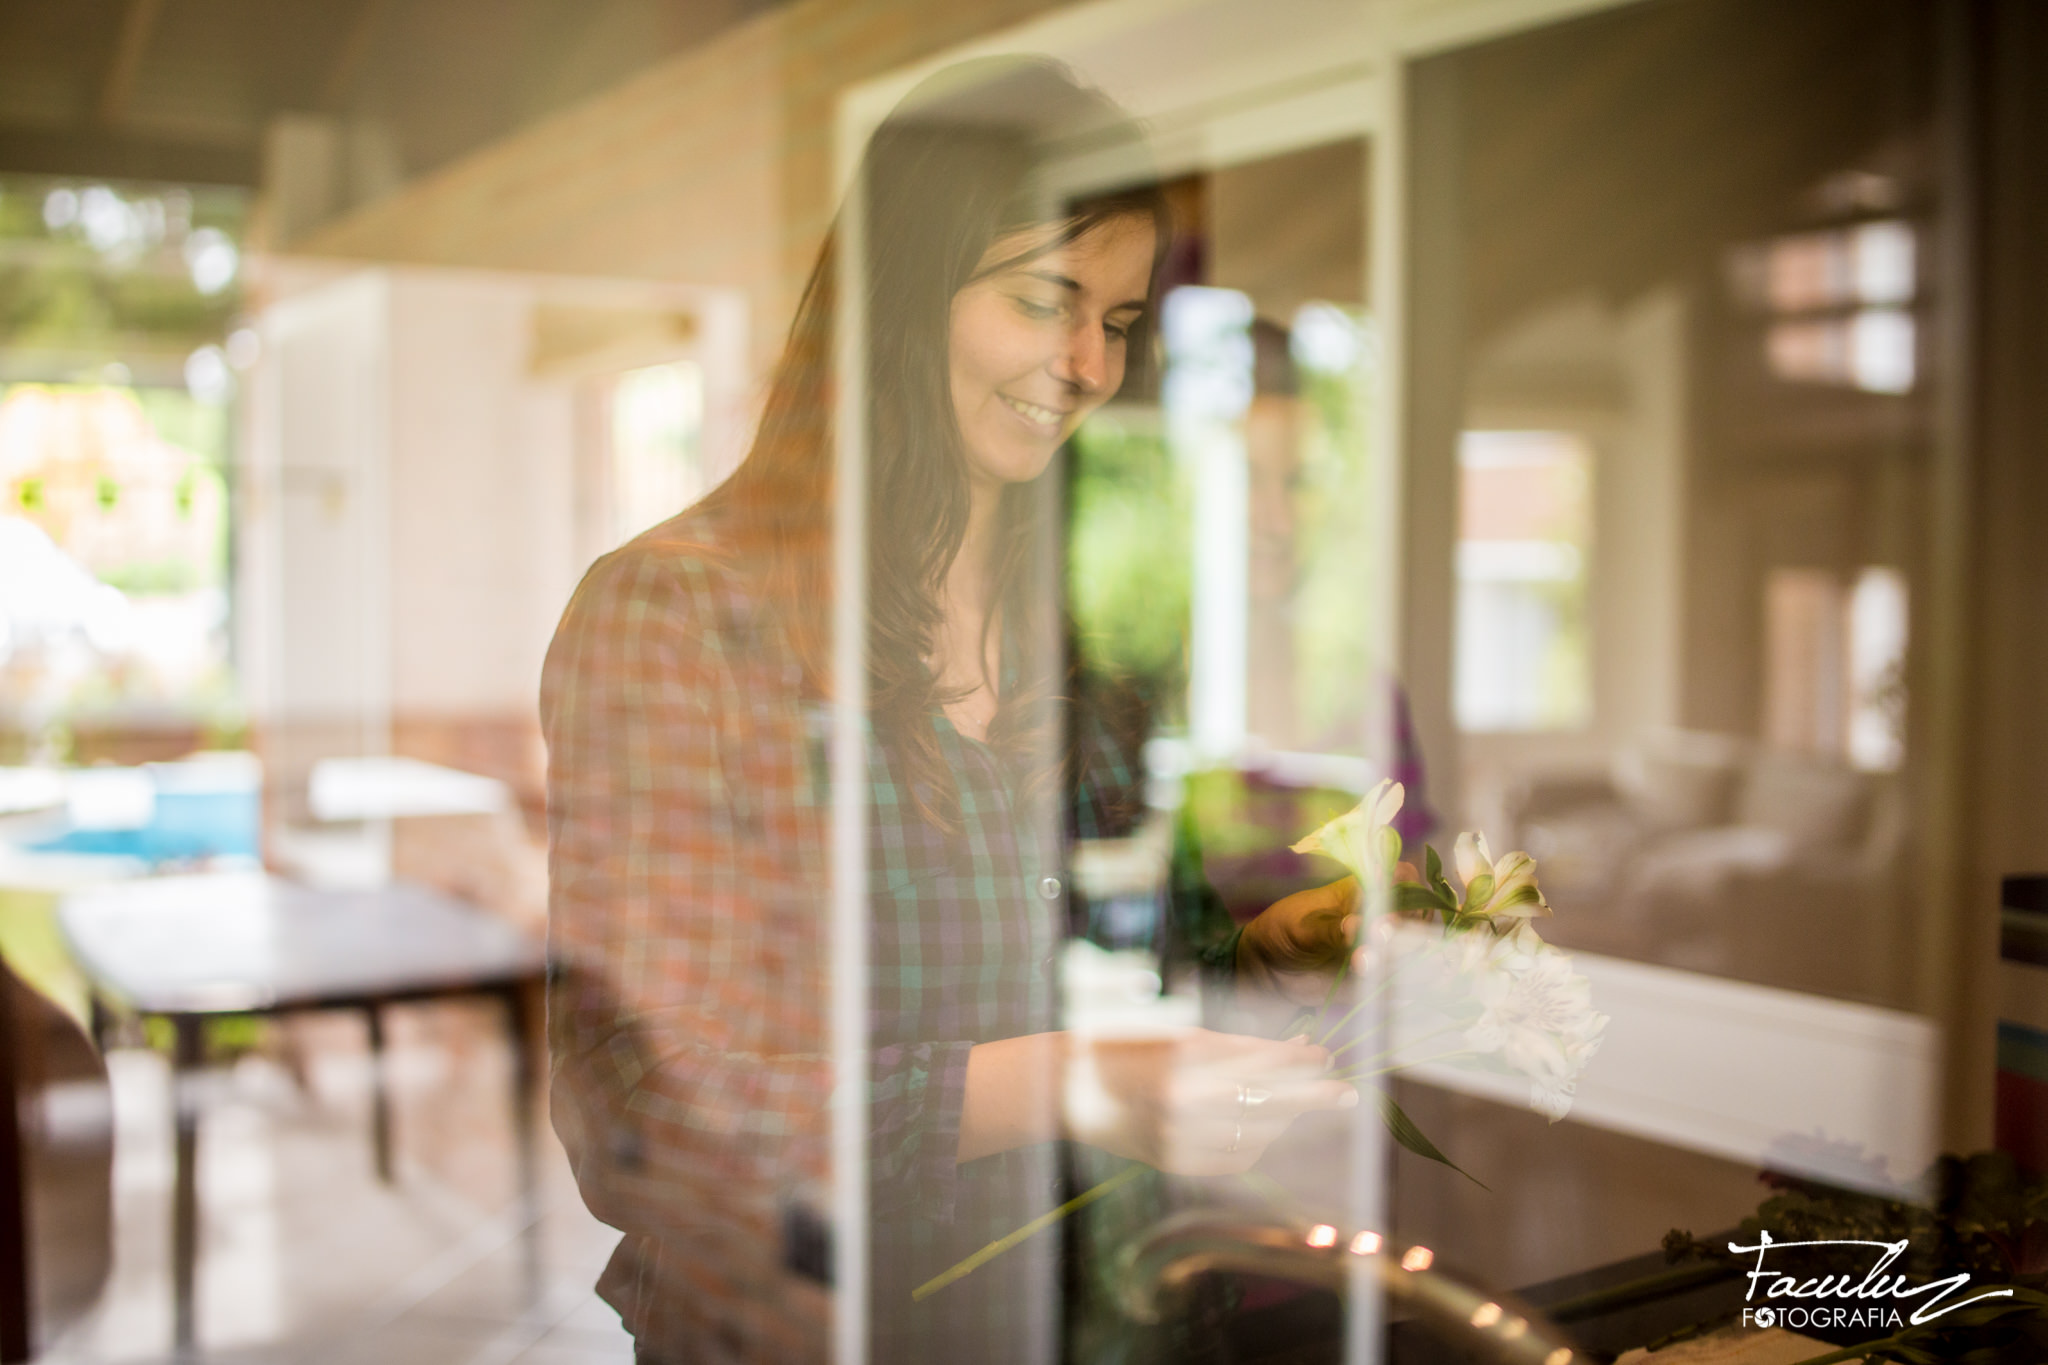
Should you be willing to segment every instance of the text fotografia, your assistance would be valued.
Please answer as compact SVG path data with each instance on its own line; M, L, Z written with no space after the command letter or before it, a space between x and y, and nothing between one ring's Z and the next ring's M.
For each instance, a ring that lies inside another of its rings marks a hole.
M1905 1327L1905 1321L1896 1307L1877 1306L1848 1308L1838 1305L1814 1307L1796 1306L1781 1309L1768 1306L1742 1309L1742 1325L1764 1329L1782 1326L1790 1330L1864 1329L1896 1329Z
M1916 1306L1904 1322L1916 1327L1948 1313L1990 1299L2012 1297L2012 1289L1989 1290L1969 1299L1941 1305L1971 1281L1968 1272L1913 1285L1903 1274L1888 1274L1890 1265L1910 1246L1907 1238L1889 1242L1846 1239L1777 1243L1766 1230L1754 1247L1729 1243L1729 1252L1739 1255L1756 1254L1756 1266L1746 1274L1750 1283L1745 1302L1754 1302L1761 1287L1764 1299L1827 1300L1826 1306L1765 1306L1743 1309L1743 1324L1767 1328L1780 1325L1790 1328L1869 1327L1901 1327L1899 1303L1933 1295ZM1868 1247L1879 1253L1859 1281L1850 1274L1830 1274L1802 1280L1765 1266L1770 1250L1825 1247Z

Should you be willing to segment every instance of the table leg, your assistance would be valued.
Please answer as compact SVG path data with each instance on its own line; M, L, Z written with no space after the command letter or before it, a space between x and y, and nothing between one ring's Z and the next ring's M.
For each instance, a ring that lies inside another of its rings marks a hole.
M389 1184L393 1182L391 1119L385 1064L385 1039L381 1010L377 1004L371 1003L365 1007L368 1030L372 1089L373 1123L373 1140L376 1172L382 1182Z
M174 1309L174 1343L179 1357L189 1356L195 1343L194 1298L198 1213L196 1189L197 1131L197 1097L190 1093L188 1082L202 1060L203 1020L197 1016L173 1016L174 1040L170 1086L175 1142L172 1233L172 1270Z
M523 1228L522 1239L525 1251L525 1270L529 1300L537 1304L542 1292L539 1237L540 1206L534 1074L534 1058L530 1043L531 1013L525 988L516 984L500 992L505 1004L512 1065L512 1104L519 1177L519 1199Z

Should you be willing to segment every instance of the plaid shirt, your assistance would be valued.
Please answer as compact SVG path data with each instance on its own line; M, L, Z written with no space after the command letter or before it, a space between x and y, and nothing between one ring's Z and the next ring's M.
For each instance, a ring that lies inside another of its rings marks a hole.
M650 1355L666 1360L798 1360L822 1358L829 1308L817 1284L786 1268L785 1230L792 1207L827 1208L830 1066L824 837L828 792L822 708L803 699L800 667L784 632L701 516L685 515L597 562L569 606L547 659L541 706L550 755L553 1113L591 1210L627 1234L599 1286ZM947 837L915 814L887 747L870 742L871 1078L869 1089L874 1360L1049 1361L1057 1356L1058 1238L1038 1237L913 1308L909 1289L1063 1199L1057 1143L955 1164L968 1052L974 1044L1057 1028L1056 962L1064 930L1064 837L1112 835L1134 768L1101 734L1090 747L1089 779L1065 813L1030 797L995 752L932 719L960 793L961 831Z

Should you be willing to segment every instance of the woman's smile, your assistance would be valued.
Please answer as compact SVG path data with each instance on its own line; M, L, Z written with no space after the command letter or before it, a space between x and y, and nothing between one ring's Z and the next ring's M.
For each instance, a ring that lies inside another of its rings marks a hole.
M998 393L997 397L1006 403L1030 425L1048 434L1058 433L1067 415L1065 411L1033 404L1006 394Z

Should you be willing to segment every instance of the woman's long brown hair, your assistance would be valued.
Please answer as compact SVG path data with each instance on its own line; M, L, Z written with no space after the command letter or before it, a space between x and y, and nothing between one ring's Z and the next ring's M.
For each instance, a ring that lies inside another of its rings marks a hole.
M868 461L867 557L869 706L878 737L900 761L909 799L923 817L948 832L958 827L958 795L932 723L933 710L949 701L927 663L942 616L941 589L966 533L969 470L951 400L948 351L951 299L972 280L1027 257L981 266L993 243L1020 229L1055 224L1059 230L1027 255L1042 254L1124 216L1142 216L1156 227L1154 286L1171 230L1163 196L1150 183L1064 205L1047 201L1043 174L1052 157L1075 146L1142 148L1137 130L1108 99L1051 62L1007 58L962 64L926 81L878 129L861 163ZM814 696L830 691L834 332L840 283L836 225L802 295L748 458L702 508L756 574L764 596L782 618ZM1030 750L1054 719L1049 705L1064 683L1057 465L1046 476L1005 490L997 524L991 617L1005 632L1005 674L988 740L999 749ZM1135 359L1150 345L1150 329L1143 320L1128 342Z

